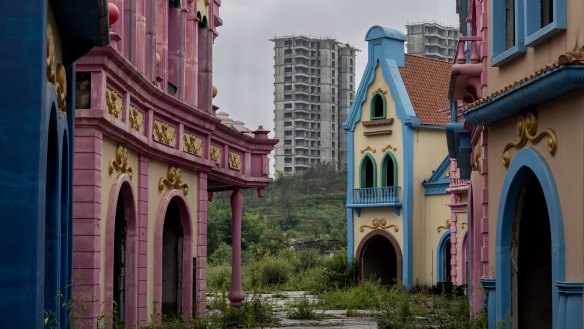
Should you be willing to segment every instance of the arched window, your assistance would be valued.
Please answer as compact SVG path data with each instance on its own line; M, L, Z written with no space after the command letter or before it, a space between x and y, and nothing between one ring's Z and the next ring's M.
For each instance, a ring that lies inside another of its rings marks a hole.
M381 167L381 186L391 187L394 186L398 186L397 173L397 162L394 156L391 152L387 152L384 156Z
M371 120L380 119L385 119L386 115L386 103L385 98L381 92L376 92L373 96L372 100L371 101L371 107L370 116Z
M361 188L370 188L375 187L376 183L376 168L375 161L370 154L366 154L363 159L361 163L360 178L360 184Z

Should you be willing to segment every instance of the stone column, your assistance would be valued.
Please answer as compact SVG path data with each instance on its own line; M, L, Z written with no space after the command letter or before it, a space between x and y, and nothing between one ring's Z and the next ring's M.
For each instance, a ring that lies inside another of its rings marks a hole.
M242 220L243 196L240 187L235 187L231 197L232 221L232 273L230 290L228 294L228 298L232 306L239 307L244 298L241 279L241 228Z

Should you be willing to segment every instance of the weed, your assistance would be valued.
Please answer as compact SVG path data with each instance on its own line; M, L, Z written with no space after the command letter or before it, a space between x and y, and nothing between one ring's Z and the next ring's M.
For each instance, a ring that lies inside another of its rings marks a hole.
M304 297L301 301L293 305L291 309L287 313L287 318L292 319L313 320L317 320L323 317L315 311L315 304Z

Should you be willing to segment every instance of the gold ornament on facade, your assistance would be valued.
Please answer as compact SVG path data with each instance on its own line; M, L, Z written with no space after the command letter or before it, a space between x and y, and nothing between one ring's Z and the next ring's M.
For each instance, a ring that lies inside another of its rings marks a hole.
M184 148L183 150L187 152L198 156L202 156L203 145L203 140L200 138L193 135L188 134L184 134Z
M439 233L441 233L443 229L444 230L450 229L452 225L450 219L447 219L444 226L438 226L437 231Z
M444 178L450 178L451 174L451 168L447 168L444 175Z
M46 34L47 41L46 56L46 70L47 80L55 86L58 106L60 112L66 113L67 108L66 105L67 88L66 71L62 63L56 63L54 43L54 37L51 25L48 24Z
M167 177L160 178L159 183L159 191L164 190L165 186L171 189L181 189L186 197L188 193L189 189L187 184L181 181L181 177L182 173L181 169L171 165L167 170Z
M240 170L241 168L241 155L233 152L229 152L228 159L229 160L228 163L230 169L236 170Z
M467 223L466 222L462 222L461 225L461 229L464 230L467 225Z
M218 164L222 163L221 162L221 154L222 156L221 148L213 145L212 144L210 152L210 156L211 160Z
M116 118L120 118L122 111L123 106L123 102L121 98L116 92L110 89L106 89L106 106L108 113Z
M477 171L481 171L480 161L481 153L481 149L480 145L477 144L474 149L474 165Z
M144 124L144 117L142 113L135 107L134 106L130 106L129 116L129 120L131 128L137 132L141 132Z
M176 136L176 130L167 123L162 122L158 121L154 121L154 136L156 141L161 142L165 144L170 145L175 142L174 141Z
M377 220L377 218L372 220L372 225L363 225L359 227L360 232L364 232L365 227L366 228L373 229L388 229L393 228L396 233L400 230L399 229L396 225L391 224L386 226L386 220L382 218Z
M380 151L385 152L388 150L392 150L394 152L398 151L396 150L398 149L394 147L390 144L389 143L386 147L382 148L382 150Z
M210 5L211 1L212 0L204 0L205 5L208 6Z
M554 130L549 128L538 133L538 119L536 114L532 112L528 112L525 117L519 117L517 123L516 129L519 140L508 142L505 146L502 157L505 167L509 167L510 159L509 149L514 148L521 149L529 141L536 144L542 139L547 136L548 138L548 150L553 157L557 149L557 136Z
M375 93L379 93L386 94L388 93L388 90L384 90L380 88L378 88L378 89L372 92L371 94L374 95Z
M127 173L131 180L133 176L133 172L132 168L128 166L128 152L126 148L122 145L118 145L116 149L116 154L115 159L112 159L109 164L109 171L110 177L113 173L114 169L121 173Z
M367 147L363 149L359 152L361 152L361 154L363 154L367 151L369 150L370 151L373 153L376 153L376 149L371 147L372 146L367 146Z

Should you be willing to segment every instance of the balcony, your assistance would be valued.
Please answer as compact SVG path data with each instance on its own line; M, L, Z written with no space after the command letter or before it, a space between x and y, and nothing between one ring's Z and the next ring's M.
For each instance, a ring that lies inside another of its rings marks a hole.
M470 103L482 97L482 89L484 82L482 78L483 69L481 48L482 38L475 36L461 36L458 42L455 59L451 71L449 94L449 99L461 100Z
M349 208L355 208L359 213L361 208L391 207L395 208L396 212L398 215L401 207L401 203L399 199L399 194L401 187L395 187L390 187L357 188L353 189L352 201L348 199L347 206Z

